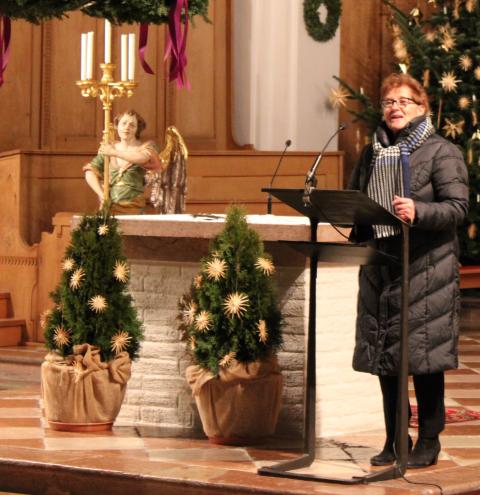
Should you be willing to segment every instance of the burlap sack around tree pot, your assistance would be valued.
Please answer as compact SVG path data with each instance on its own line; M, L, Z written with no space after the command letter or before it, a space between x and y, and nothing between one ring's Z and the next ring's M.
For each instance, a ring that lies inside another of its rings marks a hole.
M186 377L196 401L205 434L209 437L212 442L231 444L251 443L255 440L274 434L281 406L283 380L276 356L267 359L246 364L237 363L228 368L222 369L218 377L196 365L188 367L186 371Z
M64 358L56 352L51 352L46 356L41 368L41 383L45 417L54 429L81 430L83 424L86 431L95 429L94 425L106 425L104 429L110 428L120 409L124 398L127 382L131 375L131 361L127 352L121 352L114 359L107 363L101 361L99 348L87 344L83 344L74 347L73 355Z

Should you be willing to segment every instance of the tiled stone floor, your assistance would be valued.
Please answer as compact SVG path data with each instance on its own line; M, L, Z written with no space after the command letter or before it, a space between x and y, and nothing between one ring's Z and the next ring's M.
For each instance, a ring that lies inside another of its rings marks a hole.
M278 439L267 444L249 448L212 445L203 438L172 438L168 431L144 430L128 427L116 427L113 431L82 434L53 431L45 424L41 414L40 387L30 385L23 388L8 388L0 391L0 490L34 493L131 494L133 485L137 487L135 495L151 493L197 495L210 493L229 494L251 493L286 494L392 494L441 493L438 484L444 493L480 493L480 421L449 424L441 438L442 450L438 465L423 470L407 471L406 479L426 485L415 485L401 479L366 485L340 485L257 476L257 467L296 457L290 442ZM317 460L307 472L332 477L350 478L370 472L369 458L381 448L384 440L383 429L371 432L322 440L318 447ZM466 329L460 339L460 369L446 373L446 406L463 406L480 412L480 330ZM416 436L416 430L411 428L411 435ZM410 397L415 404L413 389ZM126 484L122 490L122 478Z

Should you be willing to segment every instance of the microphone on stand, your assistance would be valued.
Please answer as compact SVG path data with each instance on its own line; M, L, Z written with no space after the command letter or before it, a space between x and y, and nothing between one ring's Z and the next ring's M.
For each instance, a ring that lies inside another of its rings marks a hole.
M282 153L278 163L271 180L269 186L269 188L271 188L278 171L281 163L289 146L293 143L292 142L289 138L285 143L285 147ZM272 196L269 192L267 202L267 214L271 214L272 212Z
M339 132L344 130L348 127L345 123L341 123L332 135L328 140L321 151L317 156L314 162L310 168L306 176L305 183L303 198L304 206L310 205L310 195L311 191L315 189L317 185L316 171L323 157L324 152L330 143Z

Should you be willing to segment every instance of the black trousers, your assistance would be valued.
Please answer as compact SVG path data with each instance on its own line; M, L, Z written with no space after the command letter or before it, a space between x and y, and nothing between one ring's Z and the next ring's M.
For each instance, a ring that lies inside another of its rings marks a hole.
M418 407L419 437L426 438L433 438L438 436L443 430L445 426L444 383L444 372L422 375L413 375L413 380ZM383 403L387 440L393 441L395 437L396 416L396 412L398 392L398 376L379 376L383 399ZM409 405L409 418L411 415L411 410Z

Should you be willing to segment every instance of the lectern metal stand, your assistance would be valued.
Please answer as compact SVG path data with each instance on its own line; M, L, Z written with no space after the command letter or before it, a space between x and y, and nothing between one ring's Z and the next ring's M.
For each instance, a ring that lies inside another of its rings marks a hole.
M310 222L310 242L299 242L279 241L289 245L309 257L310 265L309 309L306 372L304 439L303 455L295 459L259 469L258 473L262 475L346 484L355 484L394 479L403 476L406 470L408 451L408 326L409 262L409 225L382 207L359 191L311 190L308 204L303 203L304 189L269 189L262 189L309 218ZM316 296L317 266L319 261L336 262L354 262L360 264L402 264L400 329L401 333L399 370L398 375L399 386L397 406L396 439L395 443L398 447L396 462L393 466L361 476L357 476L347 479L324 477L291 471L310 466L315 459L316 379ZM345 243L317 243L317 229L319 221L340 225L395 225L401 227L402 243L402 254L400 260L364 245Z

